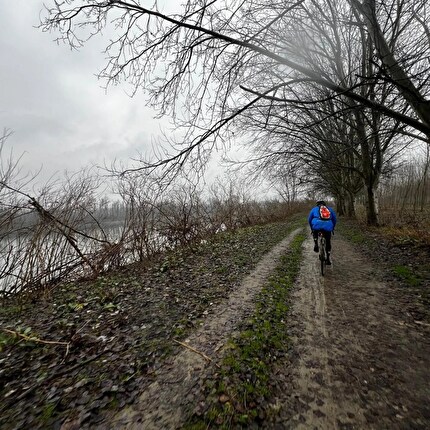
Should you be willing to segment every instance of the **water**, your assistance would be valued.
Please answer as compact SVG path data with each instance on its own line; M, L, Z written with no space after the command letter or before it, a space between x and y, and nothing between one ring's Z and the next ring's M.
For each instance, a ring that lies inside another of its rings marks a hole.
M29 231L25 234L11 234L2 238L0 242L0 293L13 293L29 287L37 288L62 280L73 279L92 272L90 265L96 270L101 272L116 267L145 259L150 254L165 249L168 245L167 239L156 232L146 233L130 229L126 230L121 226L116 225L105 229L103 233L99 230L92 230L86 234L99 240L96 240L76 234L68 240L65 235L57 232Z

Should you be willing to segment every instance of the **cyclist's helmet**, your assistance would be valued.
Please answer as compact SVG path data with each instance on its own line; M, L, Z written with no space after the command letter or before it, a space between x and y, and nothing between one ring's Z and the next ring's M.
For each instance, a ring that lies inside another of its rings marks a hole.
M320 206L322 205L326 206L326 202L322 200L316 202L316 206Z

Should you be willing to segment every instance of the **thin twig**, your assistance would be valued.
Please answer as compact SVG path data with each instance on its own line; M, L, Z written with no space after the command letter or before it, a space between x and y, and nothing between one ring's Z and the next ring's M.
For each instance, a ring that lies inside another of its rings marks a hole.
M44 340L34 337L28 336L24 334L18 332L3 328L3 331L8 332L6 333L12 334L16 336L21 337L28 341L33 341L38 343L49 344L63 345L67 346L71 343L69 342L55 341L50 341Z
M196 353L201 356L209 362L213 362L213 359L208 356L202 352L201 352L190 346L185 343L173 339L173 341L186 348ZM220 367L217 363L213 363L219 368Z
M422 322L423 321L415 320L414 323L420 325L428 327L430 327L430 324Z
M81 332L86 325L91 321L89 320L87 320L74 334L72 337L73 340L73 336L74 336Z
M74 334L71 339L72 340L68 342L66 347L66 351L62 361L61 364L64 364L69 353L70 347L71 342L72 342L77 334L82 331L85 326L89 323L89 320L87 320Z

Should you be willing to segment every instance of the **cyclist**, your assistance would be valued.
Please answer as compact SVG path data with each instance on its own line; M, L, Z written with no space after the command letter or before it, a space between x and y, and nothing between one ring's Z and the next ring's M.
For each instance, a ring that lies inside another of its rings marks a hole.
M336 225L337 219L335 211L330 207L326 205L325 201L321 200L316 202L316 206L312 208L309 214L308 221L313 234L314 242L314 251L319 253L318 238L318 233L321 231L324 235L326 242L327 257L326 264L331 265L330 255L331 251L331 236L334 229Z

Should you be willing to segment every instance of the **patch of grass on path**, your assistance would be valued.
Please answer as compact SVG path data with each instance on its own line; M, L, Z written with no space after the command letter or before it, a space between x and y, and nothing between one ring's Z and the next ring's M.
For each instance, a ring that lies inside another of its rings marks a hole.
M414 287L419 287L422 281L422 278L413 271L410 267L403 265L394 265L393 268L393 272L409 286Z
M305 239L304 234L299 234L292 242L289 250L286 255L282 256L279 264L274 274L257 297L255 313L240 329L240 334L230 340L219 371L215 373L206 381L204 406L200 416L194 416L192 421L186 425L183 429L196 430L217 427L224 429L235 427L247 427L258 424L259 420L264 420L266 405L272 389L271 372L274 363L286 354L288 347L288 339L285 326L288 309L288 299L290 291L299 272L302 252L302 244Z

